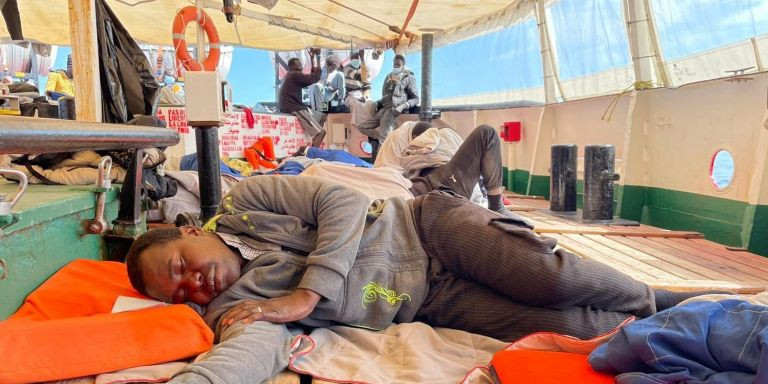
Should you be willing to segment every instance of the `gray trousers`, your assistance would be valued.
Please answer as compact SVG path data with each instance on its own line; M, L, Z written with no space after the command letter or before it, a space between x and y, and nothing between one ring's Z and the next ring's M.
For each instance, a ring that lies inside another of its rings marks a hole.
M505 340L513 340L537 331L557 332L581 338L590 338L611 330L632 315L643 317L656 313L654 292L650 287L608 266L592 260L580 258L561 249L554 251L556 240L536 236L531 230L517 225L496 213L444 192L432 192L414 200L414 214L422 242L430 258L429 293L416 319L434 326L456 328Z
M300 124L307 135L311 138L313 138L322 131L324 130L323 127L325 120L325 114L319 114L321 119L317 120L313 113L310 109L305 109L303 110L296 111L291 114L297 117Z
M459 195L469 199L472 195L475 184L479 183L481 175L483 184L488 190L502 186L502 164L499 134L491 126L481 125L473 130L448 163L439 167L422 171L422 176L412 178L413 186L410 191L417 197L433 190L451 190Z
M370 138L378 140L379 142L383 142L386 138L396 127L396 119L399 113L395 112L393 107L382 107L373 117L357 125L358 130Z

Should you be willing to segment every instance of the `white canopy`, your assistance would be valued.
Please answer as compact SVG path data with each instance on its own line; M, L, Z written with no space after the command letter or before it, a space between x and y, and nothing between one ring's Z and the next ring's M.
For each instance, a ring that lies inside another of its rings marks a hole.
M513 4L526 2L518 0L386 0L278 0L272 9L243 0L240 4L240 14L235 23L227 23L222 10L222 1L206 0L203 7L214 20L222 43L276 51L296 50L311 46L331 48L344 48L353 43L357 46L385 46L399 35L391 27L402 28L413 4L417 2L415 11L405 30L417 38L424 32L443 33L497 13ZM141 43L172 46L172 25L175 14L181 9L196 2L186 0L107 0L108 4L135 39ZM55 45L70 45L68 0L22 0L18 2L25 39ZM194 28L188 27L188 42L195 42ZM3 25L0 37L8 37L7 28ZM260 0L264 3L275 2L268 0Z

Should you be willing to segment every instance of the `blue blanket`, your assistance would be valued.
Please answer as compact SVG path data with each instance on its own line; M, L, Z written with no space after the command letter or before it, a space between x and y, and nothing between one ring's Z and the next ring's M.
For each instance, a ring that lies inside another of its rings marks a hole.
M755 305L739 300L726 300L718 302L696 302L668 309L645 319L637 321L623 328L612 340L594 350L588 359L594 370L617 375L616 382L620 384L660 384L675 383L698 384L741 384L768 383L768 307Z
M181 158L180 166L180 170L185 171L198 171L198 162L196 153L192 154L186 155ZM220 160L220 174L227 174L239 177L242 177L241 173L238 171L229 167L227 164Z
M348 152L343 150L327 149L321 149L314 147L307 147L306 157L313 159L317 158L329 161L341 162L350 164L361 167L371 168L373 166L369 163L364 161Z

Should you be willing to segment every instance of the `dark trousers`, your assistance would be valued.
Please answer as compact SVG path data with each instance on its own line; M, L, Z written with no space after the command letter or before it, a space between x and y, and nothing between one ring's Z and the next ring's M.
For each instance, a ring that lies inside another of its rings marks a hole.
M434 190L450 190L469 199L472 194L474 187L479 181L482 175L483 184L488 190L502 186L502 162L499 136L495 129L487 125L481 125L473 130L448 163L442 166L422 172L422 176L412 179L413 184L412 193L416 196L422 195Z
M430 288L428 296L416 319L434 326L460 329L504 340L513 340L536 331L551 331L583 338L590 338L611 330L631 315L648 316L656 312L653 290L649 286L594 260L584 259L560 249L555 251L556 240L539 237L527 228L519 226L499 215L446 192L433 192L414 200L414 211L422 242L431 259Z

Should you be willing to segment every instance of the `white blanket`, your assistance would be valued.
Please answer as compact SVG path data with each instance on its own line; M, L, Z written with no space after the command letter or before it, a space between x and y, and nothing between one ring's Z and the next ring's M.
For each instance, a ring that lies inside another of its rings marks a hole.
M371 202L380 199L385 199L393 197L400 197L407 200L414 198L409 189L412 185L411 181L403 176L399 170L387 167L379 168L372 168L354 167L346 165L341 165L328 162L313 164L298 176L312 176L321 177L328 180L335 181L358 190L368 196Z

